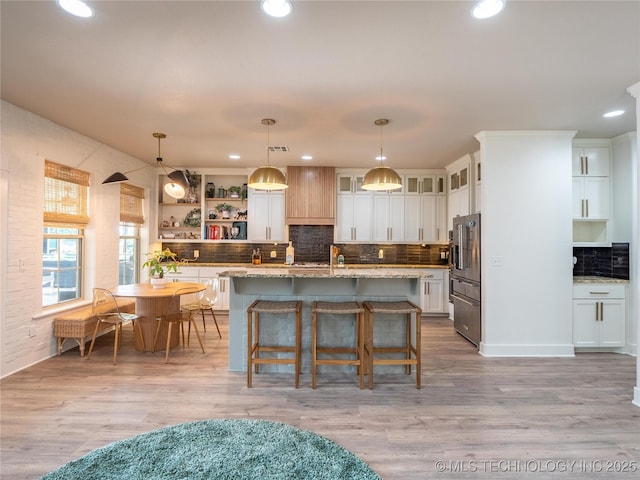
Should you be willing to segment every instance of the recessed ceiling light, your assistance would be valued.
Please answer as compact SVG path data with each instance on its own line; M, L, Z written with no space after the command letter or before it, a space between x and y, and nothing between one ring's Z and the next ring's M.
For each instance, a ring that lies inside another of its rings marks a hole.
M261 0L261 6L262 10L269 15L275 17L284 17L290 14L292 10L292 3L288 0Z
M489 18L496 15L501 12L504 8L507 0L479 0L475 5L472 10L472 15L476 18L480 19L484 19Z
M228 157L229 159L236 160L241 158L240 155L236 154L230 154Z
M613 111L608 112L604 114L603 113L603 117L608 118L616 117L621 115L625 113L625 111L623 110L615 110Z
M302 155L301 158L303 160L312 160L313 157L310 155Z
M86 3L81 0L58 0L58 4L66 11L71 14L80 17L87 18L93 16L93 11Z

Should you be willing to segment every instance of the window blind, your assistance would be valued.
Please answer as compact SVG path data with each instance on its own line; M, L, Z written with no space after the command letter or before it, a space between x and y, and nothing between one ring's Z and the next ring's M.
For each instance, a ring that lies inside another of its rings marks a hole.
M142 188L121 182L120 187L120 221L140 225L144 224L144 214L143 209L144 191Z
M78 226L84 226L89 223L88 206L89 173L50 161L45 159L45 178L44 193L45 197L44 208L44 223L67 224Z

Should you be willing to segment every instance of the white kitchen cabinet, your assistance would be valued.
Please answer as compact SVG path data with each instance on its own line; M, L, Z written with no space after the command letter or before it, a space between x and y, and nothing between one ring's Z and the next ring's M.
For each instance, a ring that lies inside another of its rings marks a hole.
M439 231L437 226L438 214L438 203L439 197L434 195L412 196L407 195L405 199L405 241L412 242L418 243L442 241L438 238ZM446 197L440 197L444 204Z
M474 188L474 213L481 213L482 205L482 165L481 161L480 152L478 151L473 154L474 162L474 179L475 183Z
M336 232L335 236L337 242L349 242L353 241L362 242L367 242L371 241L372 236L372 194L368 192L365 194L337 194L337 214Z
M608 145L590 145L580 146L576 140L572 149L572 176L593 176L608 177L610 174L610 149Z
M575 347L619 348L625 346L626 291L624 285L594 284L574 285L573 314L573 339Z
M377 193L373 195L373 242L404 241L405 207L405 197L401 195L397 195L385 193Z
M573 177L572 203L573 207L573 218L585 220L590 219L609 219L611 215L610 212L610 181L609 177Z
M438 175L424 175L416 174L414 175L405 175L403 188L405 195L419 195L430 194L434 195L437 193L438 185Z
M611 161L611 154L610 141L606 139L578 139L573 141L572 156L572 172L573 176L572 193L573 239L574 246L610 246L611 240L611 180L609 176Z
M445 270L441 269L425 269L421 281L421 306L423 314L444 314L448 313L448 292L446 292L448 282L445 281Z
M470 214L471 210L470 170L472 163L471 155L467 154L446 167L448 178L448 191L447 200L448 206L447 231L452 229L453 225L453 218Z
M256 191L250 188L248 202L248 210L252 220L248 224L248 237L250 241L259 242L278 242L286 240L285 195L283 191Z
M362 185L366 172L344 172L340 173L337 173L337 177L336 186L338 194L361 194L366 195L371 193L369 191L362 189Z

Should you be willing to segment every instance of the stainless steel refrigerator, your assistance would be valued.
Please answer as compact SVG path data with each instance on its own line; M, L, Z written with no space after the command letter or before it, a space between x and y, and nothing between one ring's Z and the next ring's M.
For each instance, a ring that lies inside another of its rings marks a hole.
M477 347L481 340L481 286L480 253L481 249L480 240L480 213L464 216L460 216L453 219L453 229L450 234L451 250L450 294L454 307L454 329Z

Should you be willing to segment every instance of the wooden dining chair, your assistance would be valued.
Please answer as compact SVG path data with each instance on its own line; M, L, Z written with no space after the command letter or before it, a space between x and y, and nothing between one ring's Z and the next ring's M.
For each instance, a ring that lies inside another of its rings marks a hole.
M131 322L133 326L135 334L139 336L144 349L144 338L139 324L134 321L140 318L140 315L121 312L116 299L112 292L106 289L100 288L93 288L92 312L96 320L93 336L88 353L87 360L90 359L98 332L103 324L109 324L114 326L115 334L113 360L114 366L117 362L117 357L122 331L122 325L127 322Z
M218 298L219 282L217 278L212 279L208 279L205 281L206 289L201 292L196 302L188 303L181 306L181 309L193 312L199 311L202 314L203 328L206 334L205 311L209 311L214 321L220 338L221 338L221 333L214 311L214 306L217 302Z
M203 355L205 352L203 343L195 322L193 318L193 311L180 308L180 296L193 293L193 289L189 288L183 288L175 291L167 305L165 312L156 318L157 325L154 337L154 344L153 351L155 352L157 348L157 344L160 330L163 325L167 325L167 334L165 358L165 363L168 363L171 339L171 334L173 325L180 325L183 348L188 345L188 338L185 344L184 324L188 322L189 330L193 327L199 342Z

